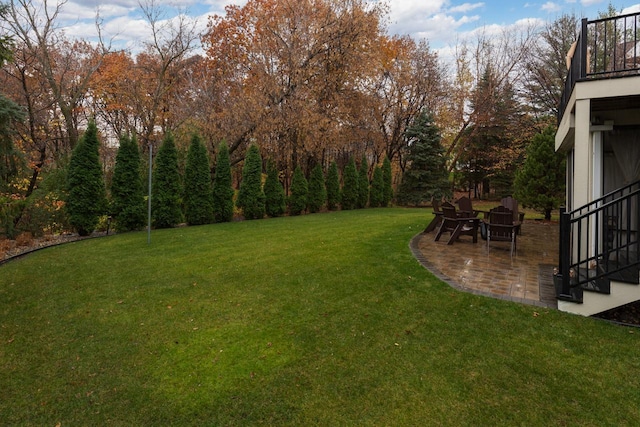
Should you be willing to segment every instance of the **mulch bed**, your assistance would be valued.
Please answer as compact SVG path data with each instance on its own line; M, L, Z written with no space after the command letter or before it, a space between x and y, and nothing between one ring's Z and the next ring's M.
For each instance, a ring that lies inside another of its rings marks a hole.
M606 320L625 325L640 327L640 301L637 301L603 312L592 316L594 317Z
M47 247L55 246L61 244L85 239L105 236L106 232L95 232L88 236L82 236L72 233L66 233L55 235L47 235L35 238L27 234L20 235L14 240L4 239L0 240L0 265L1 265L11 260L28 254Z

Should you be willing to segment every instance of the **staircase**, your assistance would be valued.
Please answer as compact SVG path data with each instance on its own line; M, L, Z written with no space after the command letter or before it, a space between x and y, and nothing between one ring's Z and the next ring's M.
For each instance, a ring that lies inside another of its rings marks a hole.
M640 299L640 257L638 237L640 222L640 180L608 194L574 211L561 213L560 228L560 256L558 273L554 275L554 281L559 310L590 316Z

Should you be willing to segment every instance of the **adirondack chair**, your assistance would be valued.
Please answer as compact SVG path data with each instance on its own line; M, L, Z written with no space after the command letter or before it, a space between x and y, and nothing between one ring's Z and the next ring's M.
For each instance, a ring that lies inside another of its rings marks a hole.
M517 230L517 234L521 234L521 224L523 223L525 214L518 211L518 201L511 196L507 196L501 200L501 205L509 209L513 212L514 217L514 221L519 223Z
M456 202L459 208L458 212L459 216L473 217L477 217L479 212L473 209L472 203L471 199L465 196L461 196Z
M492 241L506 241L511 243L511 255L512 257L517 248L517 229L521 223L514 221L514 212L503 206L499 206L489 211L489 217L488 221L485 221L487 236L487 248L490 249L490 245Z
M477 234L479 219L474 217L460 216L455 207L449 203L444 203L442 206L442 220L438 232L435 237L435 241L439 241L439 240L443 233L448 232L451 234L447 244L450 245L462 235L470 235L473 239L473 243L477 243Z
M436 229L441 223L443 214L440 205L440 200L434 198L432 201L432 205L434 217L427 226L423 232L424 233L428 233Z

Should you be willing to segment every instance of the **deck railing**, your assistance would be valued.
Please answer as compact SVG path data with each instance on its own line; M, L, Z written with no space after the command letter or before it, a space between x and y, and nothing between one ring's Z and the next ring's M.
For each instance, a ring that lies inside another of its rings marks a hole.
M570 64L563 91L558 112L558 122L560 122L576 83L584 80L620 77L631 75L637 75L640 71L640 12L613 17L593 20L582 19L581 24L581 29Z
M559 299L582 302L582 289L588 289L608 293L609 279L622 277L622 281L634 281L638 284L638 273L637 268L640 264L639 240L640 204L640 180L602 197L572 212L562 212L560 220L560 245L559 274L556 281L556 292ZM625 274L631 277L627 280Z

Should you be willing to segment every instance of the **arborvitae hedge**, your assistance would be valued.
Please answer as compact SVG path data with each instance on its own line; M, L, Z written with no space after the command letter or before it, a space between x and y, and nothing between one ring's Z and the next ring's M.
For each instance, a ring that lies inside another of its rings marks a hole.
M141 159L137 141L127 135L121 136L114 169L111 187L111 212L115 219L115 229L121 232L141 229L146 223L146 209L141 170Z
M384 187L383 172L381 167L377 166L374 170L373 180L371 186L369 203L370 207L378 207L383 205L384 191Z
M358 188L358 172L353 158L351 158L345 168L343 174L342 201L341 201L342 209L347 210L355 209L357 206L359 193Z
M178 167L178 154L173 137L170 133L166 133L155 160L155 170L153 174L152 191L152 216L153 222L156 228L168 228L173 227L182 222L181 199L181 179Z
M232 178L229 153L228 147L224 141L219 144L218 150L214 181L213 186L213 205L215 222L228 222L233 219L234 207L233 197L235 192L232 185Z
M309 211L313 213L320 211L323 207L327 198L327 193L325 185L325 180L321 164L317 164L312 170L309 180L308 205Z
M327 174L326 181L327 203L327 208L330 210L335 210L337 209L341 199L339 175L337 165L334 160L330 165Z
M365 155L362 156L360 169L358 175L358 195L357 208L365 208L369 199L369 190L368 167L368 163Z
M68 214L70 223L82 237L88 235L95 229L101 215L105 214L107 206L105 185L99 160L99 146L96 123L91 120L86 131L73 151L68 172L67 181L68 195L65 206Z
M185 219L189 225L195 225L208 224L213 222L213 202L209 160L207 151L198 135L193 135L188 152L185 170L184 193Z
M245 219L263 219L265 212L265 195L262 188L262 159L257 145L252 145L247 152L242 173L242 179L236 204L238 208L242 209Z
M385 157L382 168L383 174L383 193L382 206L385 207L389 205L393 199L392 173L391 163L388 157Z
M265 199L265 210L267 215L271 217L278 217L283 215L286 209L286 203L284 189L279 179L279 172L274 161L269 160L267 168L267 175L264 186Z
M308 196L308 183L299 165L297 165L294 171L291 184L291 193L289 197L289 213L292 215L300 215L307 208Z

